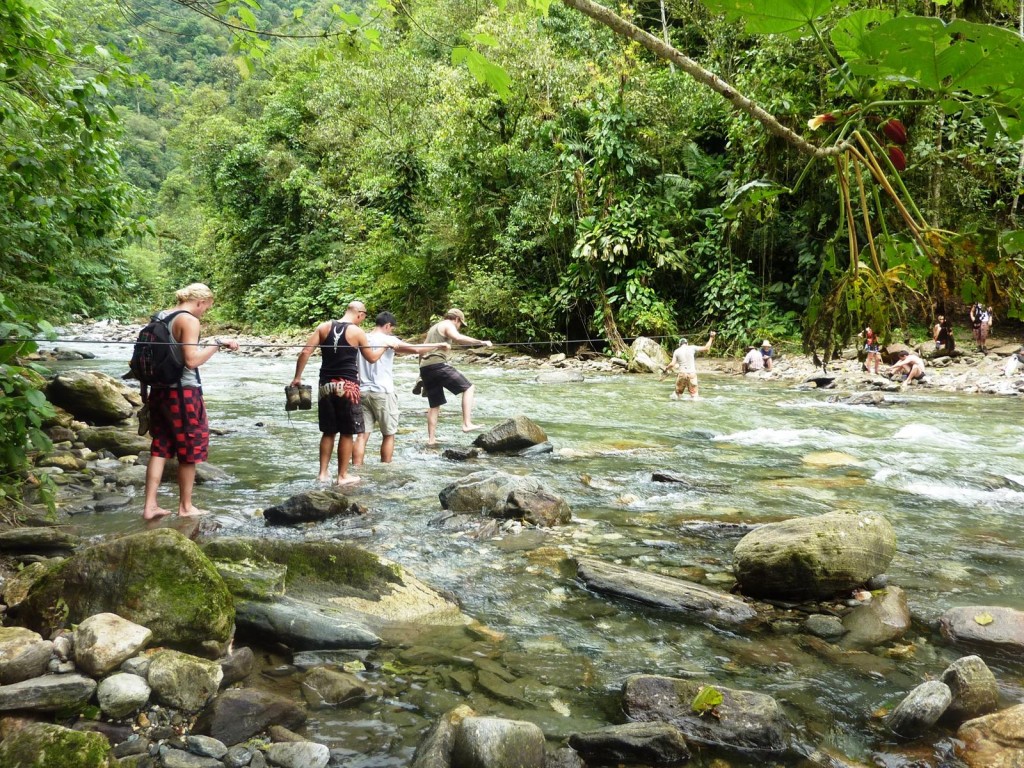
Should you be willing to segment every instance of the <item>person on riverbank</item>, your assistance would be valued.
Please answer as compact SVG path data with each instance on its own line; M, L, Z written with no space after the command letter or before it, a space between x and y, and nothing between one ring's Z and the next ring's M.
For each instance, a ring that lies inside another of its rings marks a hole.
M955 348L955 342L953 338L952 325L950 321L943 315L938 315L936 324L933 328L933 339L936 351L942 351L949 355Z
M216 339L211 343L200 344L201 319L214 304L214 294L206 284L194 283L176 291L176 306L157 313L157 319L164 319L173 313L178 312L168 323L173 345L171 349L173 357L184 366L179 383L167 386L151 385L147 402L149 413L149 430L152 437L150 460L146 472L143 519L153 520L172 513L158 505L158 491L167 459L176 458L178 462L177 479L179 490L178 514L183 517L206 514L193 504L192 497L196 474L196 464L207 461L209 442L209 426L200 382L199 367L208 361L223 347L235 352L239 347L237 341Z
M971 305L969 312L972 328L972 334L976 343L977 350L983 353L987 351L986 345L990 329L993 322L992 306L987 307L979 302Z
M675 370L677 374L674 391L669 397L676 401L681 397L684 387L688 389L692 401L700 399L698 391L698 382L696 370L695 357L696 353L709 351L716 335L716 331L711 331L707 342L702 346L690 345L685 337L681 338L670 363L664 369L666 373Z
M870 326L866 326L864 330L857 337L863 337L865 341L864 349L866 353L866 357L864 365L866 371L871 372L873 365L875 376L879 375L879 371L881 363L881 358L879 345L877 335Z
M362 301L351 301L341 319L324 321L313 331L298 356L292 386L300 386L304 369L313 351L319 348L322 358L319 376L318 403L318 424L322 435L320 440L318 481L324 483L330 482L329 467L338 434L338 472L336 484L342 486L358 483L361 479L348 473L354 450L354 436L362 433L364 429L357 358L361 357L371 363L376 363L388 347L371 348L366 334L359 325L367 313Z
M893 378L905 372L905 377L903 381L904 386L909 385L916 380L920 383L925 373L925 364L922 358L915 354L903 350L899 352L899 361L891 366L889 372L890 377Z
M764 340L761 345L760 352L762 356L764 369L769 372L772 371L774 355L774 351L770 341Z
M446 342L416 345L397 338L394 334L398 322L391 312L384 311L376 316L374 330L366 335L371 348L383 348L383 353L376 363L370 363L363 355L358 358L361 401L364 429L354 440L353 466L361 466L364 462L366 445L375 425L379 428L382 438L380 453L381 463L388 463L392 461L396 435L399 422L399 410L397 394L394 386L393 363L396 354L414 354L422 356L438 349L450 349L450 344Z
M765 367L765 362L760 350L755 345L749 345L748 350L743 360L742 367L743 374L762 371Z
M437 445L436 430L441 406L447 402L444 392L445 388L453 394L461 394L462 432L470 432L481 428L472 422L472 412L475 394L475 386L449 363L450 347L446 350L438 348L420 358L420 376L423 394L428 398L427 424L428 434L427 446ZM459 331L467 322L461 309L451 308L445 314L442 320L432 326L427 332L425 343L435 345L446 342L452 345L491 347L493 342L477 339L463 334Z

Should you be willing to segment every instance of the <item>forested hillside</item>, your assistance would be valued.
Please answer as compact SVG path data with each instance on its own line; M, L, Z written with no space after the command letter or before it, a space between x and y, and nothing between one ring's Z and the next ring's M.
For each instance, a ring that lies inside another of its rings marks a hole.
M622 17L690 56L801 135L821 144L849 141L857 152L812 159L673 65L569 7L435 0L336 7L333 3L226 2L216 8L173 0L56 3L38 12L22 0L5 0L1 48L10 73L0 92L7 162L0 170L15 196L0 220L4 273L0 287L13 312L59 320L67 314L135 314L165 303L175 285L202 279L217 291L219 318L260 330L309 326L357 295L373 309L391 308L412 333L449 304L463 306L483 335L518 341L592 337L617 345L620 336L670 334L714 325L732 342L804 332L808 346L824 347L868 321L887 331L981 299L992 302L1001 316L1017 315L1022 294L1016 221L1022 153L1013 108L984 111L951 86L878 75L847 36L902 14L1014 29L1022 10L1014 3L812 3L812 25L769 36L722 9L754 17L760 4L666 0L616 8ZM17 23L33 26L41 41L32 61L12 42ZM46 88L75 94L76 102L40 99ZM31 311L29 297L46 296L45 312ZM39 117L26 116L19 99L33 102ZM1013 62L1000 72L1018 89ZM237 34L251 27L269 33L257 38Z

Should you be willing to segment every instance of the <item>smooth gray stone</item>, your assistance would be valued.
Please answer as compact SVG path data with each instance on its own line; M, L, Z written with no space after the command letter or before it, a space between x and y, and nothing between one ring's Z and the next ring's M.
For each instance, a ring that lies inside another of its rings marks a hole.
M753 607L741 599L697 584L632 568L585 558L577 560L577 574L587 587L598 592L628 599L649 606L720 624L733 625L749 622L757 616Z
M322 610L313 604L284 597L272 603L265 603L242 600L236 603L236 624L248 632L257 632L266 637L303 650L349 648L374 648L381 644L381 639L369 629L338 613Z
M489 453L515 453L525 448L546 442L547 436L543 429L525 415L517 415L512 418L505 420L489 430L474 438L473 445L481 448Z
M998 684L991 670L979 656L964 656L952 663L942 674L941 681L949 686L952 696L952 701L945 714L954 719L960 721L976 718L995 711L998 707L999 697Z
M23 552L42 553L55 551L71 551L81 543L81 538L65 528L50 526L29 526L27 527L11 528L0 531L0 552Z
M682 732L676 727L668 723L650 722L635 722L610 726L594 731L572 734L569 738L569 744L583 759L587 765L617 765L621 763L638 764L671 765L689 760L690 752Z
M306 741L299 742L285 742L272 744L266 749L265 754L269 764L278 768L326 768L330 758L330 749L324 745Z
M184 750L174 749L165 745L160 747L160 755L163 768L223 768L221 761L210 757L193 754Z
M545 741L543 732L537 725L527 722L494 717L466 717L457 727L451 753L452 765L462 768L545 768Z
M945 612L940 620L940 628L942 635L955 644L964 644L990 650L1016 655L1024 651L1024 611L998 606L966 606L953 608ZM978 623L976 618L987 614L993 621L983 624Z
M921 735L935 724L944 713L952 701L952 694L949 686L940 681L932 680L921 684L910 692L885 719L885 723L895 734L907 738L915 738Z
M55 711L81 704L89 700L95 691L97 684L94 680L77 674L48 675L0 687L0 711L27 709L43 711Z

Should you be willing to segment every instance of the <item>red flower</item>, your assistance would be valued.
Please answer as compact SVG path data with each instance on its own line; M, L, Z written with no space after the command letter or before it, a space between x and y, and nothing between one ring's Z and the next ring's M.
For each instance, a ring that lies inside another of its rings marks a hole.
M906 169L907 163L906 157L902 149L894 145L888 145L887 150L888 156L893 166L900 172L904 171Z
M826 113L817 115L807 122L809 129L815 130L824 124L836 123L836 118L834 114L830 113Z
M905 126L897 119L893 118L882 123L880 127L885 136L894 143L900 145L904 145L907 140L907 134Z

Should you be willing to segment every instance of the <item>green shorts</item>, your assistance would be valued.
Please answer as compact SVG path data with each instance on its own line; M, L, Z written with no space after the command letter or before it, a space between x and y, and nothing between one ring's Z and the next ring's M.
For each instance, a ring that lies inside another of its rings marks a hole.
M364 432L369 433L377 426L383 436L391 436L397 433L399 421L399 411L397 393L369 392L363 392L361 396L361 403L363 412Z

